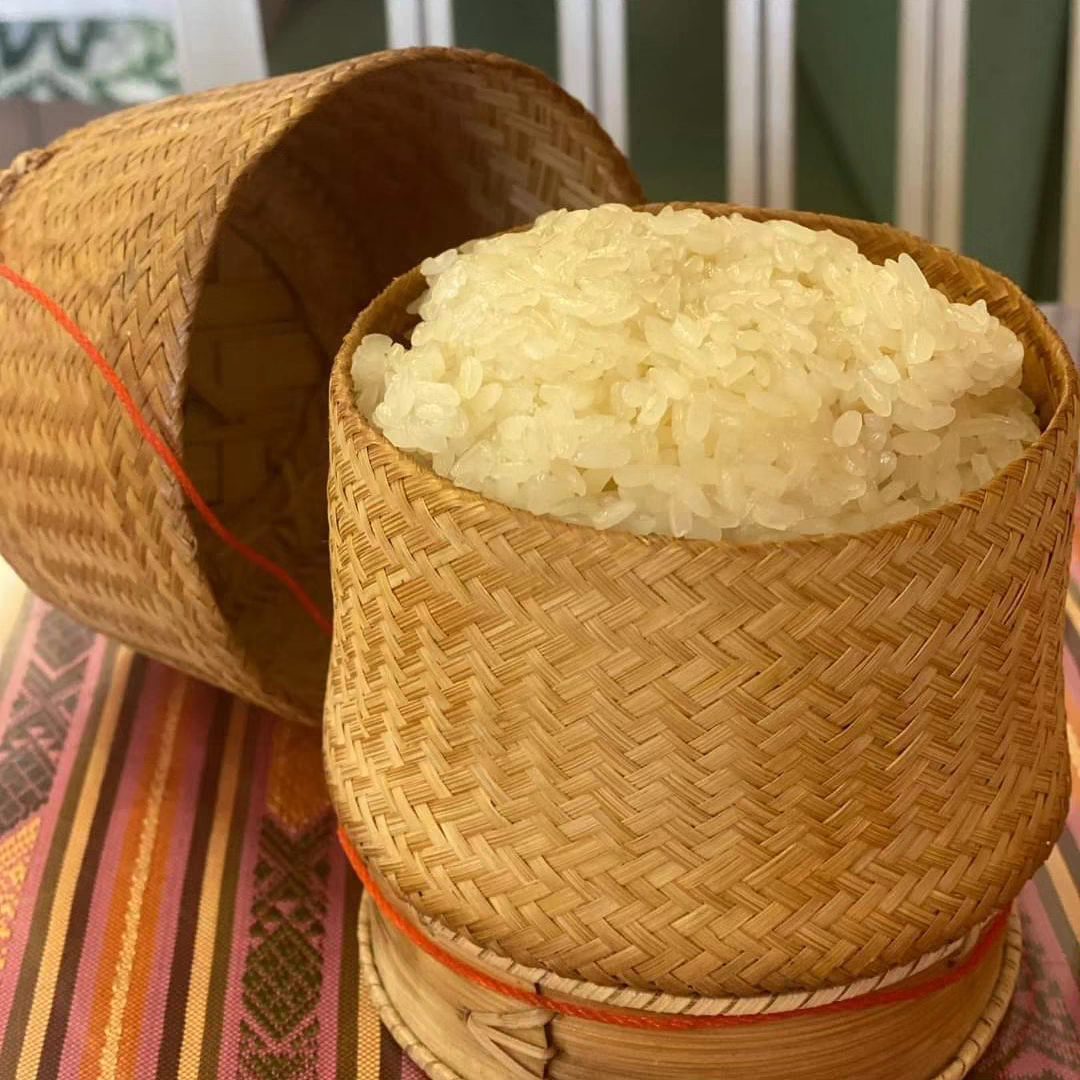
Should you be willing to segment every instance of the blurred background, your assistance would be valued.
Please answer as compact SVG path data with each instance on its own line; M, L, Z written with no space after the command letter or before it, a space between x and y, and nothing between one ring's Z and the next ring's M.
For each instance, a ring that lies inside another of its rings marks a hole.
M508 53L546 70L593 110L628 154L651 199L712 199L820 210L898 223L1005 271L1045 305L1076 351L1080 338L1080 142L1080 81L1070 79L1070 54L1080 54L1080 0L0 0L0 163L102 112L180 92L293 71L392 46L451 44Z

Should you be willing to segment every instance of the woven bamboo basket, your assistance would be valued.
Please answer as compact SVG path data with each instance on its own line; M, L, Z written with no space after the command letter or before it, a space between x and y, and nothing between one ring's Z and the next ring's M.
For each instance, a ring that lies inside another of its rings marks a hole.
M591 116L542 74L513 60L475 52L431 49L378 54L315 71L156 104L109 116L17 161L0 179L0 253L5 261L56 298L103 351L229 529L284 567L328 607L329 591L325 520L326 382L332 357L358 310L391 279L423 257L474 236L514 225L552 207L641 199L625 160ZM86 358L26 299L8 290L0 295L0 551L35 591L90 625L292 718L317 722L322 708L328 647L281 587L223 546L191 513L174 479L141 441Z
M1060 656L1072 520L1077 431L1077 380L1065 348L1036 308L1011 282L986 268L888 226L808 214L743 211L752 217L781 216L850 236L872 260L910 252L931 282L958 301L982 298L1025 344L1024 385L1037 404L1043 435L989 485L935 511L874 532L745 545L598 532L511 509L453 486L389 444L354 409L349 372L351 353L366 332L407 335L423 280L415 270L399 278L363 312L341 349L331 379L330 542L336 625L323 733L328 781L343 829L387 897L428 933L443 933L489 970L509 967L561 994L585 986L698 1000L849 990L942 954L1003 912L1052 847L1066 814L1069 784ZM947 1032L934 1028L941 1069L979 1021L986 995ZM1001 976L1001 958L986 960L973 1002ZM913 1039L927 1019L911 1014Z

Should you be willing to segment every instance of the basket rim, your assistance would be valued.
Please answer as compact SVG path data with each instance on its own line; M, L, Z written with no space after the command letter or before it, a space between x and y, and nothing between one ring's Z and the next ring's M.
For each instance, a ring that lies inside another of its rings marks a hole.
M636 204L634 210L656 213L665 207L699 209L713 217L741 214L756 220L784 219L822 230L854 224L888 232L898 240L922 249L918 255L935 254L975 269L984 276L1000 282L1018 296L1044 346L1040 351L1047 371L1056 374L1061 383L1053 413L1037 439L986 484L964 493L961 497L895 523L857 532L799 533L780 539L741 541L678 537L659 533L637 534L618 529L601 529L514 507L454 483L408 452L395 446L356 406L351 377L351 358L365 332L368 313L393 291L414 287L422 276L417 266L392 280L355 319L334 360L330 381L331 406L350 451L358 445L372 446L395 460L406 481L421 484L426 495L454 498L465 511L482 511L489 523L522 531L540 528L550 537L606 535L607 542L621 549L680 552L693 556L708 552L755 553L766 554L773 551L797 551L800 547L843 546L855 540L872 545L917 525L931 533L958 509L978 512L987 497L996 494L1010 482L1020 480L1029 466L1037 467L1039 460L1052 451L1057 435L1066 431L1068 414L1080 402L1080 379L1065 344L1037 305L1010 278L969 257L934 244L894 225L807 211L780 210L706 201L676 201Z
M588 123L598 144L605 151L605 159L617 174L619 186L635 192L644 192L626 156L594 114L549 75L534 65L507 55L487 50L452 46L418 46L399 49L389 49L335 62L300 72L288 73L227 88L226 93L238 92L276 82L321 83L317 92L306 97L301 106L289 119L288 130L302 123L314 111L323 106L328 98L345 91L352 82L395 68L427 63L436 63L469 69L503 70L514 73L530 83L547 99L565 108L572 118ZM279 141L282 133L278 132L247 162L231 183L233 188ZM212 89L187 97L193 104L204 98L221 98L222 89ZM143 108L151 109L158 107L156 103Z
M344 90L354 80L397 67L438 61L472 69L484 68L511 71L532 83L548 99L564 107L572 118L588 123L598 146L604 150L606 163L615 171L618 183L644 199L643 188L628 159L593 112L542 69L523 60L490 50L455 46L415 46L396 49L387 49L334 61L315 67L208 89L136 105L102 116L64 132L44 148L27 151L0 172L16 179L29 169L15 167L23 157L31 169L49 162L67 149L68 144L84 138L88 130L101 131L119 122L126 123L175 108L178 99L192 106L236 98L238 105L249 94L273 84L317 85L317 91L304 98L285 126L290 130L332 96ZM275 131L231 179L232 187L276 145L283 132Z

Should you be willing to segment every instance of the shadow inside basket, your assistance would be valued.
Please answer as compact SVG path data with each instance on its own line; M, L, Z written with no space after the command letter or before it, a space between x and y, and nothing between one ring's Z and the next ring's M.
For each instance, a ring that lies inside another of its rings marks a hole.
M518 222L543 207L529 202L559 198L538 166L545 134L516 139L506 136L494 151L492 131L506 120L507 102L493 96L491 71L471 77L457 63L434 59L372 72L335 90L244 172L232 191L202 272L200 293L192 320L185 406L184 459L194 481L230 530L291 573L325 611L330 609L326 508L327 382L333 358L358 312L388 281L429 255ZM275 581L223 546L193 514L200 560L237 641L269 689L313 717L321 711L329 643ZM524 111L530 107L520 85L513 87Z

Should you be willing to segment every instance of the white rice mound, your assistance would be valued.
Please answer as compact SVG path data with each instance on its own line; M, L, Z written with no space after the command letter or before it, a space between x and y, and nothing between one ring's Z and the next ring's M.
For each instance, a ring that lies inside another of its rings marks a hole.
M695 208L648 213L610 204L593 210L545 213L529 230L470 243L421 264L429 287L415 307L421 318L407 347L375 334L364 337L352 361L358 406L396 446L413 453L454 483L515 507L595 527L716 539L755 540L793 533L853 532L902 520L986 483L1040 434L1032 403L1020 389L1022 343L979 302L953 303L929 284L910 256L875 266L845 237L783 221L755 223L738 216L712 218Z

